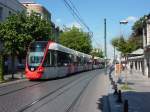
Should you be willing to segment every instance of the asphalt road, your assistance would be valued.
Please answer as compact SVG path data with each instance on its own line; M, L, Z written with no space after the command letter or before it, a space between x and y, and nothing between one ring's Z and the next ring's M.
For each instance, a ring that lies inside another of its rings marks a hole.
M94 71L90 71L76 74L72 76L60 79L55 80L43 81L36 81L32 82L30 81L26 81L15 84L0 87L0 112L95 112L102 111L102 107L105 107L103 100L108 91L107 84L108 79L106 75L105 76L103 70L92 70Z

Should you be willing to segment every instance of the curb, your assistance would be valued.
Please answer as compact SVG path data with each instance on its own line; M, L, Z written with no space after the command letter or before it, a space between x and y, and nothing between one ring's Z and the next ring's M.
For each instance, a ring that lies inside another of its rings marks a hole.
M112 89L113 87L111 84L110 80L109 79L109 83L108 96L107 100L108 99L109 112L123 112L123 104L122 103L118 103L116 102L117 98L118 97L114 95L114 90Z
M6 82L8 81L1 83L0 84L0 88L8 85L15 84L22 82L24 82L28 80L29 79L24 78L20 79L22 78L19 79L10 81Z

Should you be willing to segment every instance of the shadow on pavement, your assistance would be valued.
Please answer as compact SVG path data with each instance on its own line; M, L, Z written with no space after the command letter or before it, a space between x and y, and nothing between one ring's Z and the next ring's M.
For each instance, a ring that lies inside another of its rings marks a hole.
M103 97L98 99L97 103L98 107L97 107L100 111L101 112L110 112L110 109L108 100L108 96L103 96Z
M129 91L126 91L122 92L122 103L118 103L117 101L118 99L118 95L114 95L113 93L108 95L108 103L109 101L108 109L110 106L110 110L109 112L125 112L124 109L124 101L127 100L128 100L128 112L150 112L150 92L143 92ZM104 112L108 112L109 111L102 111Z
M103 98L99 98L97 103L98 107L99 110L103 110Z
M126 92L123 92L123 99L127 99L128 100L129 108L129 112L150 112L150 92L141 92L130 91Z

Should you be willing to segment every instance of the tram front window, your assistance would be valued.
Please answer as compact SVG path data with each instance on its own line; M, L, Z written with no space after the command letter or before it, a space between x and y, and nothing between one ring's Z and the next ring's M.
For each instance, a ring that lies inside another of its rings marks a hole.
M44 52L30 52L28 58L28 65L33 67L34 65L35 67L39 66L43 58L44 54Z
M29 69L33 69L31 70L35 69L34 70L41 64L44 54L44 52L46 48L47 42L45 41L39 41L37 42L31 43L29 48L28 61Z

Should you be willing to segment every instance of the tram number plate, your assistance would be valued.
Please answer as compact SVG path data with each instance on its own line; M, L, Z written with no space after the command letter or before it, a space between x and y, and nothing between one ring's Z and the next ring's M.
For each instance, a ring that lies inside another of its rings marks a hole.
M31 71L34 71L34 68L31 68Z

